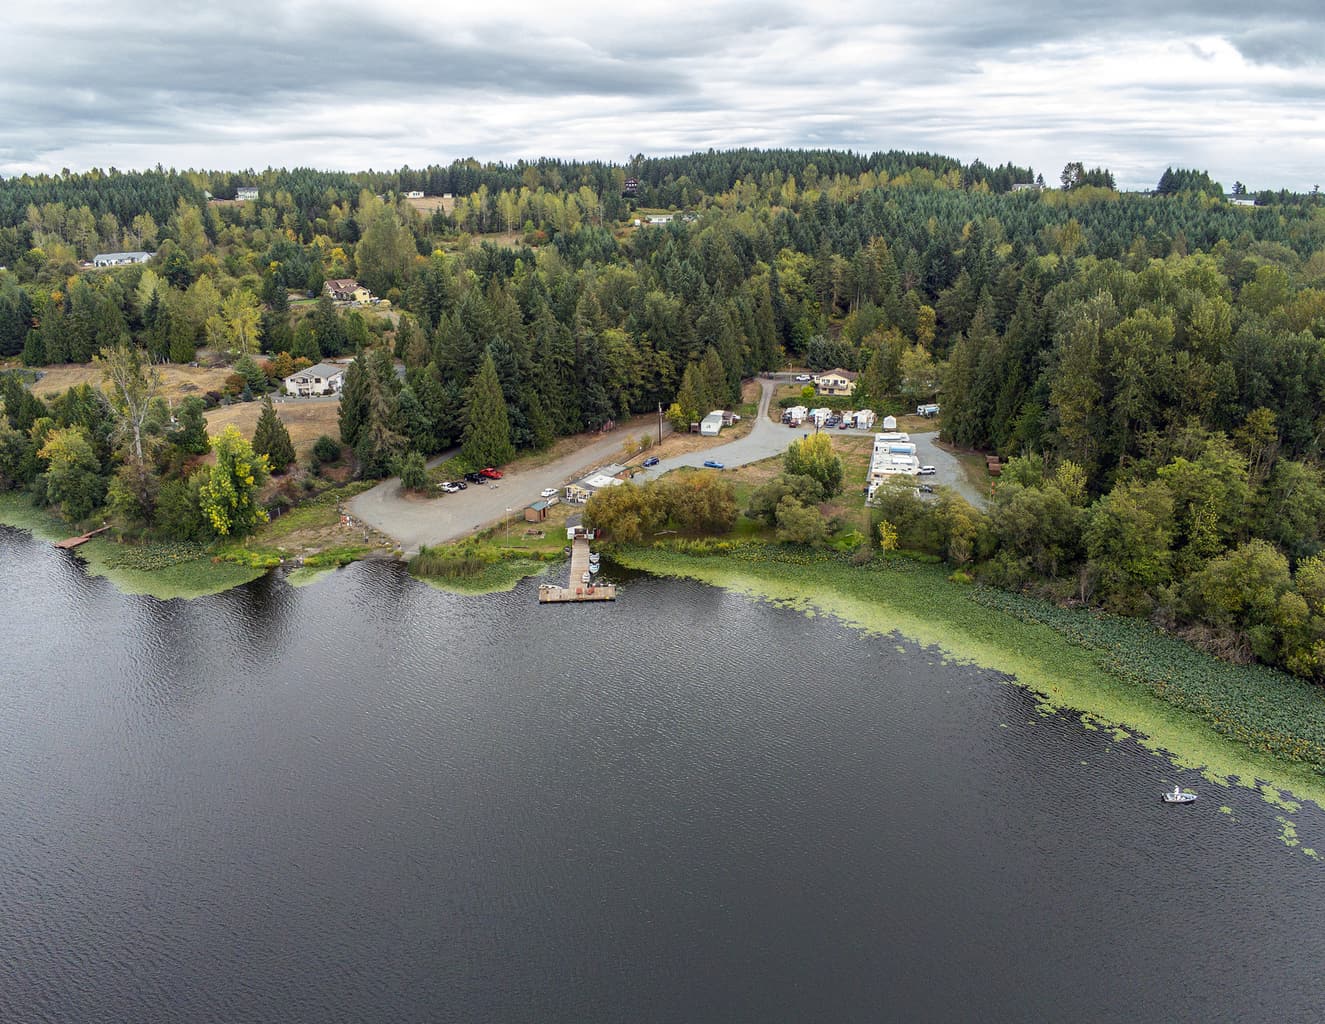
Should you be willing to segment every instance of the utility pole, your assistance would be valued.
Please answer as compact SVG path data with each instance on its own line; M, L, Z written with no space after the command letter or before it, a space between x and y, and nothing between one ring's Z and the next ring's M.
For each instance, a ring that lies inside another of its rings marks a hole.
M658 417L657 421L658 439L658 443L662 444L662 412L661 403L659 400L657 407Z

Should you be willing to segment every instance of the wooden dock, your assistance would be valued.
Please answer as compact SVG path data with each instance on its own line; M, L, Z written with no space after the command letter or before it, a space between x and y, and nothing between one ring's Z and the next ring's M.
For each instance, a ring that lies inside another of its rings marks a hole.
M96 536L107 531L111 528L106 526L77 537L70 538L54 543L54 547L64 550L69 550L79 546L87 542Z
M616 584L605 584L583 583L584 576L589 568L590 542L584 538L576 538L572 543L569 579L569 585L564 587L547 583L541 584L539 588L539 603L557 603L599 601L612 601L616 599Z

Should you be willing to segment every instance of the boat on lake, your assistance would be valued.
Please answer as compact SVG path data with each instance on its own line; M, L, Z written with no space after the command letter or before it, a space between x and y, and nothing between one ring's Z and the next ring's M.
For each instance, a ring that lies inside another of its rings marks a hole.
M1182 804L1194 803L1198 799L1196 794L1182 791L1176 784L1174 788L1171 792L1167 791L1162 794L1162 800L1167 803Z

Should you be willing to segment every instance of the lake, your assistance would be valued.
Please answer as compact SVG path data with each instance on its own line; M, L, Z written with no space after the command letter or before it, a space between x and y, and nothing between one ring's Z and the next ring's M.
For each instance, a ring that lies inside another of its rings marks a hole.
M1325 866L1278 841L1281 816L1319 834L1322 812L1310 805L1290 816L1244 788L1226 790L1068 714L1041 716L1033 699L994 672L946 663L940 653L701 585L618 572L623 594L614 605L538 607L534 580L507 594L465 598L428 588L389 563L357 564L298 590L275 575L223 595L187 602L125 596L46 544L0 527L0 1020L10 1024L105 1022L417 1022L1073 1020L1314 1021L1325 1001ZM1192 807L1165 807L1157 797L1176 782L1202 793Z

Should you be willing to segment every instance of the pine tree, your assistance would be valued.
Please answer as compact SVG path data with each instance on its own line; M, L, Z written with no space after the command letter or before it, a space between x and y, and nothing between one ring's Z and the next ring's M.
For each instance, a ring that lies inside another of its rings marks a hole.
M509 421L495 364L490 352L486 351L469 389L466 421L462 451L464 458L474 467L504 465L514 457L514 449L511 442Z
M253 449L255 453L267 456L271 472L275 474L282 474L295 459L295 452L287 429L275 411L271 400L268 396L263 402L263 408L256 425L253 440Z

